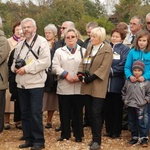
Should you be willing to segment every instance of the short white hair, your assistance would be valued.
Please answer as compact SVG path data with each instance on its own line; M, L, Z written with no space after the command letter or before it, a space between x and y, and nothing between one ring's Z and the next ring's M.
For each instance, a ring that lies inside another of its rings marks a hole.
M89 35L93 35L97 37L102 41L104 41L106 37L106 32L105 28L101 27L97 27L91 30L91 34Z
M32 22L33 26L36 26L36 22L31 18L26 18L22 20L21 23L21 28L23 24L24 23L30 21Z
M57 27L53 24L48 24L44 29L44 31L50 30L51 31L56 35L57 35Z

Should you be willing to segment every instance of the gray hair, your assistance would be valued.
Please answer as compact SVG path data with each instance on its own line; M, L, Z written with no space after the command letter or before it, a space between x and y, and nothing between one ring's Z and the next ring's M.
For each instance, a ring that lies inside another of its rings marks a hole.
M23 24L24 23L29 21L32 22L33 26L36 26L36 22L31 18L26 18L22 20L21 23L21 28Z
M56 35L57 35L57 27L53 24L48 24L44 29L44 31L50 30L51 31Z
M150 13L149 12L146 16L147 17L145 18L150 17Z
M143 19L139 16L134 16L129 20L134 19L138 19L139 20L139 24L142 25L143 25Z
M0 15L0 30L2 27L2 19Z
M68 28L75 28L75 24L71 21L66 21L62 23L67 23L68 24Z
M91 30L91 34L89 35L93 35L99 38L101 40L99 41L104 41L106 37L106 32L105 28L101 27L97 27Z
M72 33L73 31L78 39L78 33L76 29L74 28L69 28L67 29L66 29L64 33L64 36L65 38L67 33L72 31Z
M98 23L96 22L90 22L86 24L86 29L89 29L87 28L92 27L92 29L96 27L98 27Z

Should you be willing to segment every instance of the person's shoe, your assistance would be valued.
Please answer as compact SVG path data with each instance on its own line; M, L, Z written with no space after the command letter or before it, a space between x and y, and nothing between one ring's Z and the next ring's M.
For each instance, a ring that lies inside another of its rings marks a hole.
M148 140L149 139L146 138L142 139L141 143L142 145L142 147L148 147Z
M34 146L32 146L30 150L41 150L42 149L46 147L43 145L40 146L38 145Z
M138 143L138 139L134 139L132 138L128 143L133 145L134 144Z
M10 123L8 122L7 121L4 125L4 129L7 130L11 129Z
M50 129L48 128L52 128L52 125L49 123L48 122L45 126L45 128Z
M90 150L99 150L100 148L100 146L98 142L93 142L91 146L90 145Z
M75 138L75 142L82 142L82 138Z
M111 134L111 138L115 139L120 138L120 135L116 134L112 135Z
M91 145L95 142L91 141L88 145L89 146L93 146Z
M20 141L25 140L25 138L23 135L22 138L21 136L19 140L22 140Z
M22 127L21 122L16 122L15 127L18 129L22 130Z
M23 144L19 145L19 148L23 149L24 148L32 147L34 145L30 142L26 142Z
M58 141L62 141L66 139L67 140L69 140L69 138L65 138L61 137L58 139L56 140Z
M57 127L55 129L56 133L57 132L61 131L61 126Z
M112 134L106 133L102 136L108 137L112 137Z
M88 123L84 122L83 125L83 127L89 127L92 126Z

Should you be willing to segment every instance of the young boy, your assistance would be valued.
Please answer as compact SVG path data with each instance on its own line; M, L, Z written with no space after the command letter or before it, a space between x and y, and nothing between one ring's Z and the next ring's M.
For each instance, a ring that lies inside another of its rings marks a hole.
M129 142L130 145L135 144L139 142L141 143L143 147L147 147L148 145L148 122L147 109L147 105L150 101L150 82L148 81L140 82L138 81L139 77L141 77L143 73L145 65L144 64L142 61L135 61L133 64L132 68L133 72L133 76L137 79L136 80L135 82L131 82L130 80L126 80L125 84L122 90L122 98L126 107L127 107L128 111L128 119L129 127L131 131L132 138Z

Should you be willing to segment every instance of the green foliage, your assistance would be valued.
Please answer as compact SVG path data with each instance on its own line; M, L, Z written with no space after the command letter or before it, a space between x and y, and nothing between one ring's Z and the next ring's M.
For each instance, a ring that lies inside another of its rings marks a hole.
M100 18L96 20L98 22L99 26L104 27L106 30L107 34L110 34L111 30L116 26L109 21L107 21L109 20L103 17Z
M138 15L139 16L143 17L144 20L146 15L149 12L150 4L149 0L142 0L144 1L138 0L120 0L120 3L116 5L115 4L115 9L116 9L115 13L119 21L123 21L128 23L130 21L131 17Z
M105 13L105 11L99 0L95 0L97 1L95 3L90 0L37 0L37 1L39 5L36 5L30 1L27 4L24 0L20 0L20 3L18 4L11 1L7 1L9 2L5 3L0 2L0 14L6 21L3 25L6 36L8 37L12 36L12 28L15 23L27 17L31 17L32 18L36 21L38 29L38 34L43 35L43 30L46 25L50 23L54 23L56 25L61 25L63 21L69 20L74 22L76 26L77 29L83 34L85 34L85 27L88 21L96 21L97 19L101 19L102 15L103 17Z

